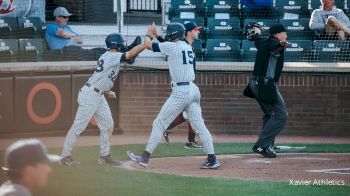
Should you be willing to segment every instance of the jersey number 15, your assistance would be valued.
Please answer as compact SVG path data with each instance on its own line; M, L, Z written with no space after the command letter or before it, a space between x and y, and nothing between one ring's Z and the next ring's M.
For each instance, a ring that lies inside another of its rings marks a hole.
M182 51L183 57L183 64L193 64L193 59L194 59L193 55L193 51Z

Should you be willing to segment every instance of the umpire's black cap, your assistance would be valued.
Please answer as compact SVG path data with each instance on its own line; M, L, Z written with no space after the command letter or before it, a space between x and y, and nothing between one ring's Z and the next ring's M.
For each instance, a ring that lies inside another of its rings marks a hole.
M272 35L277 34L282 32L286 32L286 28L284 27L285 26L279 23L275 23L277 24L272 25L269 30L270 35Z

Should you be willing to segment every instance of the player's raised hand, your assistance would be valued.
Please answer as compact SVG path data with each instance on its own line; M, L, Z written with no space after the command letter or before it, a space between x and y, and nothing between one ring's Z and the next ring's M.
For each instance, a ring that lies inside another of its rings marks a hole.
M159 35L157 31L155 23L153 22L152 26L153 30L152 28L153 32L153 36L157 38L159 37Z
M154 29L153 25L149 25L147 30L146 35L148 35L152 37L154 37L154 33L153 35L154 30L152 29Z
M108 98L116 98L116 96L115 92L111 91L107 91L106 93L105 91L105 96L106 94Z

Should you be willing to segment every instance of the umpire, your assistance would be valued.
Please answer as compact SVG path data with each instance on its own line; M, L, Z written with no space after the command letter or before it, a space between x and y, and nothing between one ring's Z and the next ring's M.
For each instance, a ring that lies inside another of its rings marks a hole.
M247 37L250 41L254 41L257 49L256 59L254 66L253 77L244 93L245 95L256 99L261 108L264 113L262 130L258 139L252 149L256 153L262 154L264 157L271 158L275 158L276 154L273 148L275 137L281 132L287 121L288 115L283 98L280 93L276 85L280 77L283 68L284 60L284 50L288 43L286 40L287 36L285 27L281 24L273 24L269 30L269 37L261 37L261 27L253 25L248 30Z

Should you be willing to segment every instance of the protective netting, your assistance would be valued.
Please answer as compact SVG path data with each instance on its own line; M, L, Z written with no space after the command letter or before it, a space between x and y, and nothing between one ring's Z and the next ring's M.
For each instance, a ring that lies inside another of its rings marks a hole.
M246 62L255 60L256 49L254 43L246 39L245 32L247 24L254 22L260 24L263 28L262 35L269 36L269 27L276 23L281 23L286 27L288 36L287 40L290 42L285 52L285 60L292 62L349 62L349 36L350 31L345 32L345 36L341 37L338 27L325 32L325 25L327 17L334 16L349 30L350 24L348 17L350 15L348 1L335 1L334 7L343 10L343 15L340 10L331 13L319 11L323 9L320 0L227 0L210 0L205 3L201 0L193 0L189 1L179 0L174 0L170 2L169 17L171 22L178 22L182 23L195 22L199 25L204 27L201 31L200 40L198 40L196 46L197 56L201 56L206 61L241 61ZM316 11L312 25L310 24L311 16L315 9L321 9ZM312 28L317 24L317 28Z
M100 54L104 52L104 39L109 33L116 32L116 20L117 16L113 0L104 1L90 0L0 0L0 62L58 61L95 60ZM62 11L58 12L60 20L67 20L67 24L71 29L76 38L71 38L65 37L66 41L59 41L47 38L47 31L52 36L57 33L57 28L49 28L50 24L55 24L57 19L54 15L54 10L58 7L65 7L70 16L64 19L65 15ZM66 50L62 45L76 45L77 47L73 47ZM76 40L77 37L82 40ZM87 49L99 48L92 50Z
M202 26L200 37L193 45L198 61L241 62L250 62L255 61L256 48L253 42L247 40L245 34L245 26L253 21L263 26L262 35L268 36L270 26L276 23L281 23L286 27L288 36L287 40L291 43L285 50L285 61L290 62L349 62L350 56L350 50L349 33L345 30L343 38L338 26L326 34L324 28L310 29L310 21L312 13L317 9L323 9L320 0L188 0L157 1L125 0L123 4L123 12L131 10L138 12L138 4L159 14L162 8L166 8L165 14L168 21L185 23L193 21L198 25ZM116 22L115 1L78 0L0 0L0 62L53 61L94 60L104 50L86 50L93 48L104 48L104 38L110 33L117 32ZM61 49L54 49L49 45L45 36L48 24L56 22L52 12L59 6L67 8L68 12L72 14L69 18L68 24L72 26L73 31L77 32L84 42L78 45L81 49L67 52L69 56ZM349 8L350 0L335 0L335 7L343 11L333 14L346 28L350 29L350 22L344 22L344 17L348 18L350 14ZM147 25L135 26L124 24L122 32L131 43L137 35L144 36ZM322 14L318 22L325 23L327 14ZM342 20L337 16L343 13Z

